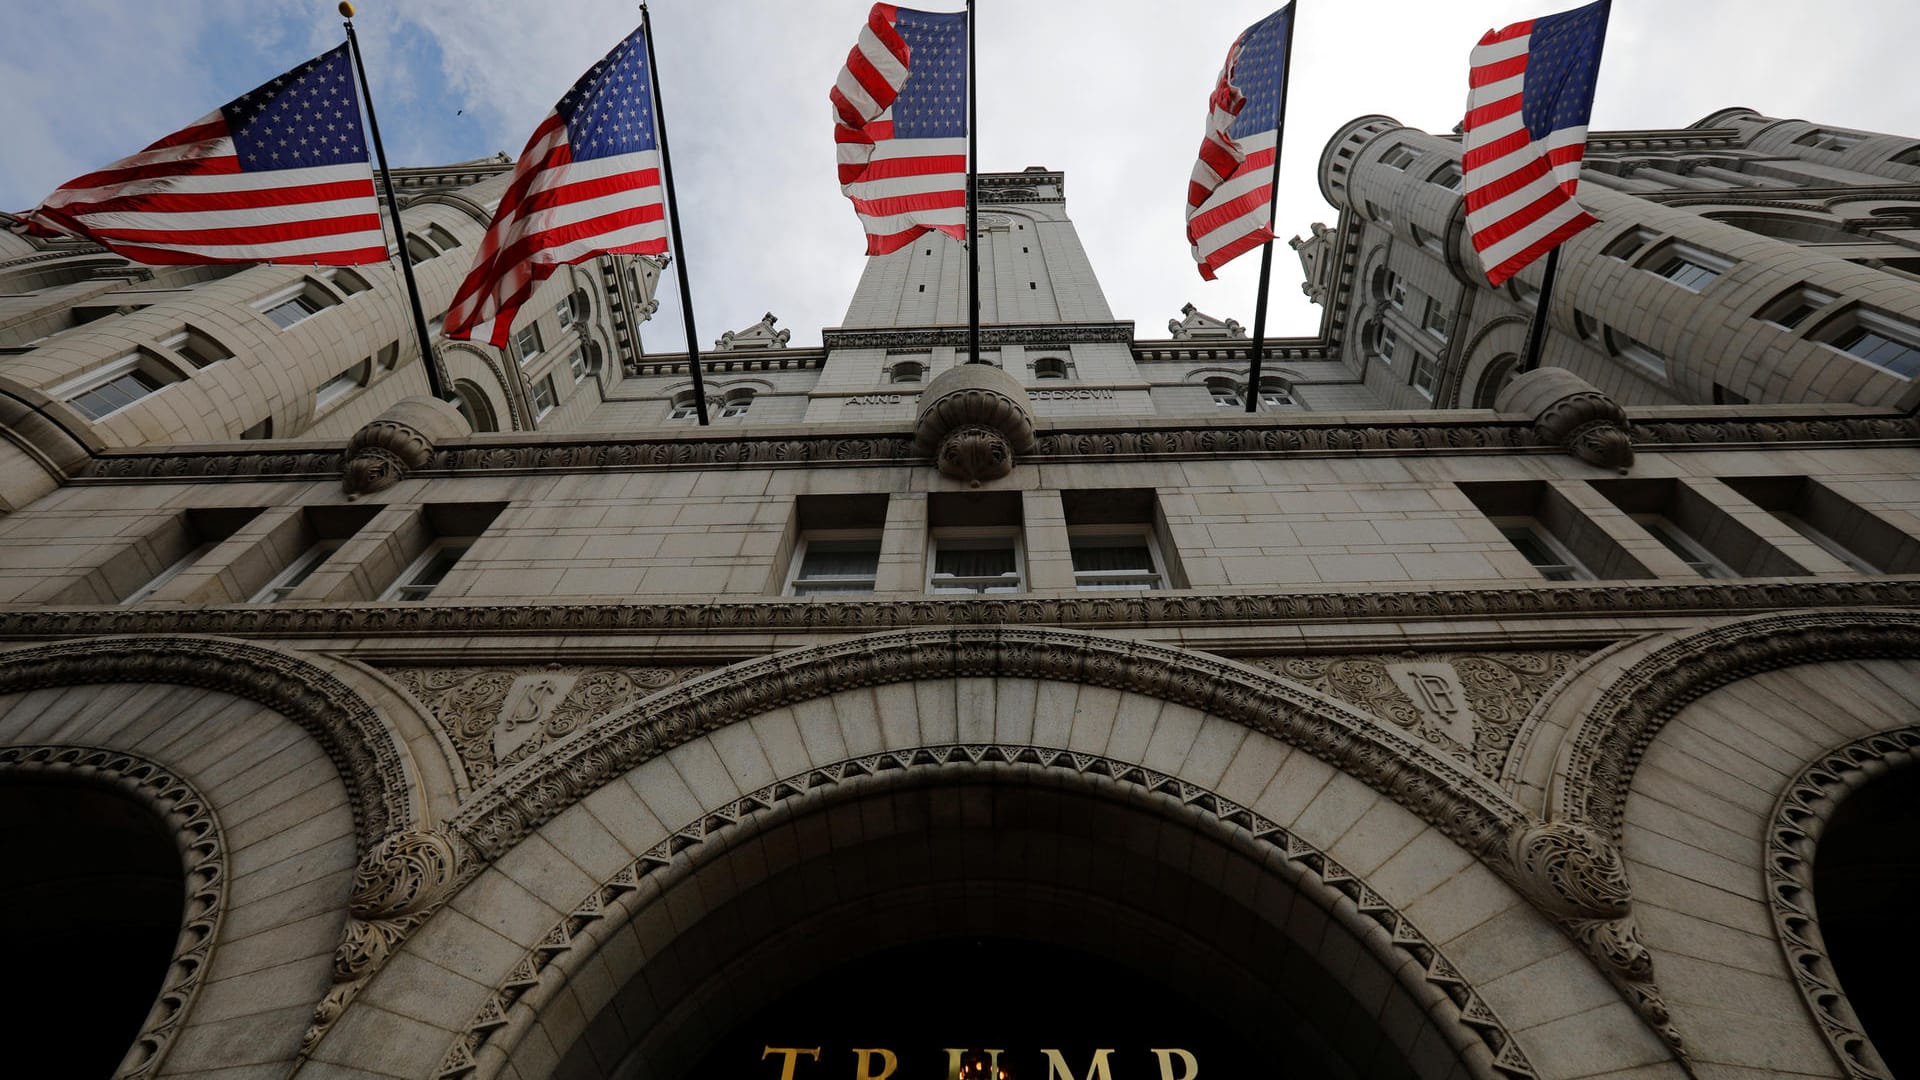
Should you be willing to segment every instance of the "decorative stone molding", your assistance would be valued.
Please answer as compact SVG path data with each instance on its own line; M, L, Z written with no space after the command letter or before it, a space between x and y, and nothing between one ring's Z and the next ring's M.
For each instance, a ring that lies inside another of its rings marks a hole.
M136 1080L157 1075L203 983L226 906L227 867L224 837L211 804L191 783L146 758L120 751L72 746L22 745L0 748L0 777L22 773L100 783L131 794L153 809L173 830L181 856L186 889L183 924L157 1000L127 1053L113 1074L114 1080Z
M1193 340L1219 340L1246 339L1247 335L1244 326L1232 318L1221 320L1199 311L1193 303L1187 303L1180 309L1184 318L1169 321L1168 326L1171 338L1176 341Z
M1813 897L1813 867L1819 838L1831 813L1851 791L1891 769L1910 769L1920 762L1920 725L1869 734L1830 751L1793 778L1774 805L1764 864L1767 900L1786 958L1787 966L1844 1073L1853 1080L1892 1080L1893 1074L1867 1037L1836 977L1819 925Z
M1804 608L1920 608L1920 578L1878 578L1867 580L1702 580L1684 583L1593 583L1487 587L1436 587L1430 590L1230 592L955 598L926 596L895 600L839 601L758 598L753 601L643 604L615 603L260 605L201 607L18 608L0 611L0 639L31 640L111 634L186 634L268 638L339 637L368 638L511 636L596 632L875 631L906 627L974 627L1013 623L1095 629L1366 623L1461 618L1514 620L1592 616L1733 615Z
M951 368L933 379L921 394L916 426L915 451L933 457L941 474L976 486L1009 475L1018 454L1031 453L1035 446L1032 408L1024 389L1014 377L991 365L970 363Z
M1021 767L1108 778L1139 789L1148 799L1165 800L1222 825L1243 830L1301 876L1303 886L1327 893L1333 917L1367 921L1385 934L1362 934L1362 939L1412 965L1417 977L1442 993L1441 1018L1461 1024L1484 1047L1493 1075L1521 1080L1537 1075L1512 1033L1459 971L1421 931L1361 879L1293 832L1213 792L1168 775L1108 757L1026 745L946 744L850 759L782 779L689 822L605 880L525 954L456 1037L435 1074L438 1080L460 1080L476 1072L479 1049L509 1023L509 1009L531 993L540 998L567 977L578 954L591 954L595 925L606 919L630 919L640 900L658 894L662 882L700 856L710 840L724 848L736 830L753 825L756 817L792 800L857 796L857 787L902 771L953 774Z
M1131 344L1135 326L1130 322L1107 323L1047 324L981 327L982 346L1017 345L1061 345L1091 343ZM937 347L966 347L969 343L969 331L965 326L949 328L916 330L831 328L822 331L823 345L827 350L852 349L897 349L909 351L928 351Z
M358 850L371 851L386 833L411 828L418 818L412 768L406 750L368 701L327 670L283 652L239 641L205 637L102 637L0 651L0 695L44 688L122 683L156 683L204 688L250 700L279 712L313 736L327 753L349 793Z
M400 401L356 432L348 441L342 489L350 496L376 493L389 487L431 462L436 441L471 435L471 427L453 403L429 397L412 397Z
M1553 447L1526 421L1444 418L1399 422L1362 422L1262 417L1256 423L1227 418L1205 423L1147 421L1126 428L1053 430L1037 433L1037 456L1088 461L1135 460L1143 456L1174 459L1233 454L1264 457L1402 455L1493 449L1523 451ZM872 434L633 438L611 441L561 439L516 445L492 442L479 446L440 447L417 475L634 469L806 467L823 463L884 465L923 462L909 433L878 430ZM1698 417L1648 420L1629 425L1632 443L1664 452L1756 445L1892 442L1907 445L1920 439L1920 419L1885 414L1739 419L1704 413ZM234 445L213 450L99 452L69 484L116 483L128 481L340 476L345 460L343 452L309 447ZM1315 357L1286 354L1269 360L1311 361Z
M1334 276L1337 268L1331 257L1337 241L1335 231L1323 223L1315 222L1310 225L1310 238L1305 238L1295 235L1288 244L1297 254L1301 262L1304 278L1301 287L1302 291L1313 303L1325 306L1334 288Z
M439 831L407 831L387 835L361 857L354 874L348 921L334 956L333 984L317 1007L300 1046L299 1059L306 1059L366 984L412 932L449 898L459 883L476 873L472 852L458 838Z
M1597 466L1627 471L1635 460L1625 411L1612 399L1570 371L1561 368L1544 367L1518 373L1496 397L1496 410L1503 412L1519 412L1533 417L1537 436L1546 444L1559 446L1578 459Z
M1524 819L1518 806L1476 772L1430 750L1423 741L1338 702L1254 669L1191 651L1054 629L1004 626L902 631L853 638L749 661L673 686L550 746L476 792L447 824L487 860L498 857L540 825L621 774L691 739L773 709L847 690L913 680L973 676L1045 679L1109 687L1191 707L1301 747L1399 802L1468 850L1497 864L1505 854L1507 830Z
M724 352L754 350L785 349L791 337L791 331L787 329L774 330L774 324L777 320L773 313L768 311L758 323L738 331L725 331L715 343L715 349Z

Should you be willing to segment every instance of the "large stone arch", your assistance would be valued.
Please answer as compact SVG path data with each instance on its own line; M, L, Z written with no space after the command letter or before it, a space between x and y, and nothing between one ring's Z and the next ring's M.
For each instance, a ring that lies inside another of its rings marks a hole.
M556 1032L570 1046L638 970L637 902L663 899L667 885L837 792L929 773L971 782L984 772L1065 787L1095 786L1156 811L1213 849L1263 850L1260 865L1298 875L1288 887L1352 942L1375 957L1395 956L1396 983L1431 1016L1429 1045L1446 1045L1467 1074L1574 1077L1645 1066L1647 1075L1680 1075L1667 1049L1573 942L1488 866L1500 861L1451 837L1477 837L1465 809L1430 821L1353 775L1373 758L1330 734L1365 718L1342 712L1326 734L1289 746L1293 720L1324 710L1320 700L1254 671L1192 654L1084 635L993 629L889 634L753 662L668 690L510 770L472 800L453 827L490 858L375 976L307 1066L316 1075L491 1075ZM1153 694L1132 685L1123 657L1151 665ZM1409 749L1397 777L1420 776L1421 752ZM541 1069L531 1057L515 1067L522 1076Z

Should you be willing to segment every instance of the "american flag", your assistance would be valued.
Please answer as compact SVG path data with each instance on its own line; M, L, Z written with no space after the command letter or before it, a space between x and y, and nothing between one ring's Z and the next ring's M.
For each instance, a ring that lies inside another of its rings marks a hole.
M382 262L388 258L347 50L344 44L231 101L186 128L100 170L66 182L25 217L27 233L43 236L67 235L92 240L129 259L150 264L253 262L340 265Z
M927 13L882 3L875 6L830 95L837 121L835 132L840 181L867 233L869 256L896 251L927 231L939 231L964 242L967 163L967 50L965 13Z
M1471 54L1470 92L1464 126L1464 180L1468 230L1490 282L1495 287L1573 235L1598 222L1575 201L1601 53L1609 12L1609 0L1600 1L1575 10L1522 22L1486 34Z
M517 162L511 183L496 209L473 266L455 296L445 321L445 337L482 340L505 347L514 317L538 285L558 268L603 254L662 254L667 248L655 112L643 32L638 29L586 72L536 129Z
M1187 235L1202 278L1212 281L1225 263L1273 238L1270 213L1282 125L1281 98L1291 45L1294 6L1290 4L1245 30L1231 47L1211 98L1205 135L1190 183L1186 210Z

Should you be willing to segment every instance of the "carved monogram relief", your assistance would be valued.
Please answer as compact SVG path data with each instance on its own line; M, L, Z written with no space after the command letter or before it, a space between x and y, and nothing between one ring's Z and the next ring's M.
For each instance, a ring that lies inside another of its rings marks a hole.
M1471 766L1485 778L1498 782L1523 719L1544 694L1585 655L1568 651L1346 656L1277 656L1252 659L1253 664L1364 710L1414 733L1432 746Z
M468 667L391 669L386 673L426 705L456 751L474 787L479 787L501 770L535 753L543 746L641 698L710 669L690 666L616 669L556 666L474 670Z

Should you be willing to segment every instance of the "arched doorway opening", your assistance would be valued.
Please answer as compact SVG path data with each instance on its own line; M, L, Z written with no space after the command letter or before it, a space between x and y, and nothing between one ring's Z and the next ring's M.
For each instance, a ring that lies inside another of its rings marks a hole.
M470 380L460 379L454 382L453 389L456 407L475 432L495 432L499 430L497 416L483 389Z
M180 941L187 889L182 857L172 826L134 794L111 786L33 772L0 772L0 819L12 824L0 834L0 909L8 913L0 930L0 944L18 971L33 972L33 992L17 995L0 1034L6 1045L58 1047L60 1074L78 1077L111 1077L146 1025Z
M1897 766L1848 791L1827 820L1817 842L1813 864L1814 906L1833 969L1861 1026L1894 1076L1920 1076L1920 1034L1912 1025L1911 978L1920 960L1920 943L1901 931L1920 902L1920 775L1909 756L1888 760Z
M986 761L880 773L789 799L777 809L725 827L653 877L569 979L607 979L617 990L569 1036L528 1031L503 1048L522 1076L782 1079L784 1062L770 1045L822 1050L796 1059L791 1080L880 1079L883 1060L856 1074L859 1049L885 1048L899 1059L894 1080L945 1073L947 1047L1001 1048L1011 1080L1047 1080L1052 1048L1077 1078L1183 1080L1192 1062L1211 1077L1274 1073L1335 1077L1494 1074L1487 1049L1466 1026L1446 1020L1444 997L1393 944L1394 936L1299 860L1276 856L1271 844L1191 803L1108 776Z

